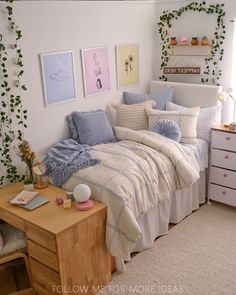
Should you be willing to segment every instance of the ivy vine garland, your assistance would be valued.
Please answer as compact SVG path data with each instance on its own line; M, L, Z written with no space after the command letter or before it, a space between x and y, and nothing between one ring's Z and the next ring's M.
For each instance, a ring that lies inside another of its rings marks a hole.
M0 113L0 162L1 167L0 171L0 187L2 186L5 180L7 180L11 183L21 180L14 162L14 146L19 144L23 139L23 130L27 127L26 123L27 117L27 110L23 109L21 96L23 91L27 90L26 86L22 83L22 79L24 72L23 68L22 51L19 47L18 42L22 37L22 33L17 24L16 23L13 11L13 0L5 0L6 4L6 10L9 29L13 34L13 40L12 44L6 44L4 36L0 33L0 86L1 90ZM12 66L12 56L14 56L14 60L13 62L15 67L14 71L16 73L14 77ZM11 70L8 69L10 65Z
M205 1L202 2L193 2L176 10L170 11L168 10L163 12L163 13L160 17L160 21L158 24L158 28L161 38L162 53L161 60L161 71L168 65L169 59L169 55L170 45L169 47L170 38L168 34L168 30L172 27L172 20L177 20L184 13L188 11L201 12L208 14L217 14L217 23L215 28L214 37L212 43L211 53L209 57L205 58L206 65L203 73L205 78L201 78L201 82L204 83L219 85L219 81L223 71L219 67L219 62L222 61L224 50L222 47L225 37L225 30L224 19L225 13L224 8L224 4L212 4L207 6ZM167 81L167 76L163 74L158 78L161 80Z

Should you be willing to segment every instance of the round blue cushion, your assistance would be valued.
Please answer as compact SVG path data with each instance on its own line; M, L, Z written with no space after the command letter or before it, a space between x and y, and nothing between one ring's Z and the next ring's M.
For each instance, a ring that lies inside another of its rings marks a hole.
M177 123L171 120L163 119L161 119L154 122L150 129L152 131L158 133L171 139L175 141L180 142L181 138L181 132L180 128Z

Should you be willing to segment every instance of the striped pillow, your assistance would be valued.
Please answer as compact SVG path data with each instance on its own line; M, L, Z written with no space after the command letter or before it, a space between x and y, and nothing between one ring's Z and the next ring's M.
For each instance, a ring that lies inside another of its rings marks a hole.
M151 108L156 105L155 101L151 100L148 100L141 103L129 105L123 104L112 104L112 105L116 110L116 125L122 127L131 128L129 129L137 130L148 129L148 121L146 111L145 109L148 107Z
M146 108L147 115L148 117L149 128L151 128L154 122L158 120L164 119L171 120L175 122L179 125L181 132L181 137L182 135L181 142L191 143L190 142L197 137L197 131L196 131L198 115L199 115L200 107L196 107L194 108L190 108L186 110L176 111L164 111L154 110L151 108Z

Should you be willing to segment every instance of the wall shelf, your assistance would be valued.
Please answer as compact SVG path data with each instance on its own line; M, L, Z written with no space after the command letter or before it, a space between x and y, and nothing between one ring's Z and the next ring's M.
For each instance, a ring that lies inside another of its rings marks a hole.
M210 56L212 47L212 45L193 45L187 44L185 45L179 44L175 45L169 45L171 50L170 55L175 56L196 56L205 57Z

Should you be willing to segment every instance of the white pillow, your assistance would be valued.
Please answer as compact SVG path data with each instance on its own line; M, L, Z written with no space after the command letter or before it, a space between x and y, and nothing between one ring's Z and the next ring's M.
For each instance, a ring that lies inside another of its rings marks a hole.
M221 120L221 115L222 105L216 105L216 106L205 108L200 109L200 110L197 123L197 137L206 140L206 141L210 141L211 128L215 126L220 124ZM170 111L179 110L185 110L190 109L170 102L166 102L166 109Z
M129 105L123 104L112 104L112 105L116 110L116 125L119 126L128 128L136 130L148 129L148 124L147 115L145 109L148 107L152 108L152 107L156 105L155 101L149 100L148 100L141 103Z
M166 119L171 120L175 122L179 125L181 132L181 141L189 143L193 141L197 136L196 128L197 124L197 120L200 109L200 107L195 107L197 108L192 108L187 110L173 111L163 111L155 110L150 108L146 108L149 124L149 128L152 128L151 127L155 121L162 119Z

